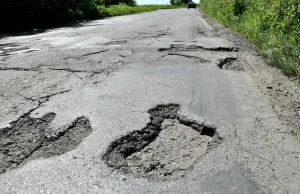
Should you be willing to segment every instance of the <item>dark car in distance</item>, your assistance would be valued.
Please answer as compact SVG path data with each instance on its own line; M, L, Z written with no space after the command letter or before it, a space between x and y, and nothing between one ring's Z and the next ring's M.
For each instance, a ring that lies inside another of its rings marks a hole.
M194 2L189 2L188 5L187 9L188 7L188 9L193 8L197 9L196 8L196 3Z

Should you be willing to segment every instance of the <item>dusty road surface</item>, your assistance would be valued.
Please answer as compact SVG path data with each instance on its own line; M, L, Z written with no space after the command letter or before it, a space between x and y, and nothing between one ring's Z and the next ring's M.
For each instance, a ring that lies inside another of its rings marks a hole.
M242 38L196 10L179 9L177 10L165 10L135 15L118 17L82 23L74 26L50 30L40 33L18 36L4 36L0 42L0 193L184 193L300 193L300 144L296 134L299 129L299 89L296 83L281 75L279 71L264 64L252 45Z

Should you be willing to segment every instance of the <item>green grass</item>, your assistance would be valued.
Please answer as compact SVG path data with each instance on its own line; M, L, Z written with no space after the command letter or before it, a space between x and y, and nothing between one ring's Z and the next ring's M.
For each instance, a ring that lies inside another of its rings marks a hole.
M300 0L272 0L271 4L269 0L201 0L200 8L209 15L217 19L222 23L246 36L251 41L255 43L260 48L262 53L265 57L267 62L271 65L280 68L284 74L294 76L300 78Z
M182 8L182 6L164 5L149 5L133 6L129 6L125 4L121 4L117 5L112 5L108 7L100 6L97 7L99 11L99 16L109 17L114 16L118 16L132 14L138 13L155 11L159 9L171 9Z

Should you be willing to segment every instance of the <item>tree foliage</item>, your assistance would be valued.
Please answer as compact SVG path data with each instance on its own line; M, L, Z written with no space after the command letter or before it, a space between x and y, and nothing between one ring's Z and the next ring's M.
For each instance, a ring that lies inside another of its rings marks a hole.
M122 4L126 4L130 6L136 6L136 2L133 0L107 0L107 4L112 5L116 5L122 3Z
M182 3L187 4L193 0L182 0Z
M187 4L193 0L170 0L170 4L173 5L180 5Z
M170 0L170 4L173 5L182 5L182 1L180 0Z
M6 29L16 29L23 28L27 26L32 27L32 26L49 25L63 23L63 22L78 19L95 17L99 15L97 6L101 5L105 5L107 6L115 4L124 3L132 6L136 5L135 0L0 0L0 16L1 20L0 23L0 27L2 31Z

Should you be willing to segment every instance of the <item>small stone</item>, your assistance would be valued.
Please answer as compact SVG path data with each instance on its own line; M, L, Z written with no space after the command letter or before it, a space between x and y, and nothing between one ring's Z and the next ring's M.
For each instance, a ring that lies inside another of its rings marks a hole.
M273 87L271 86L267 86L267 89L273 89Z

